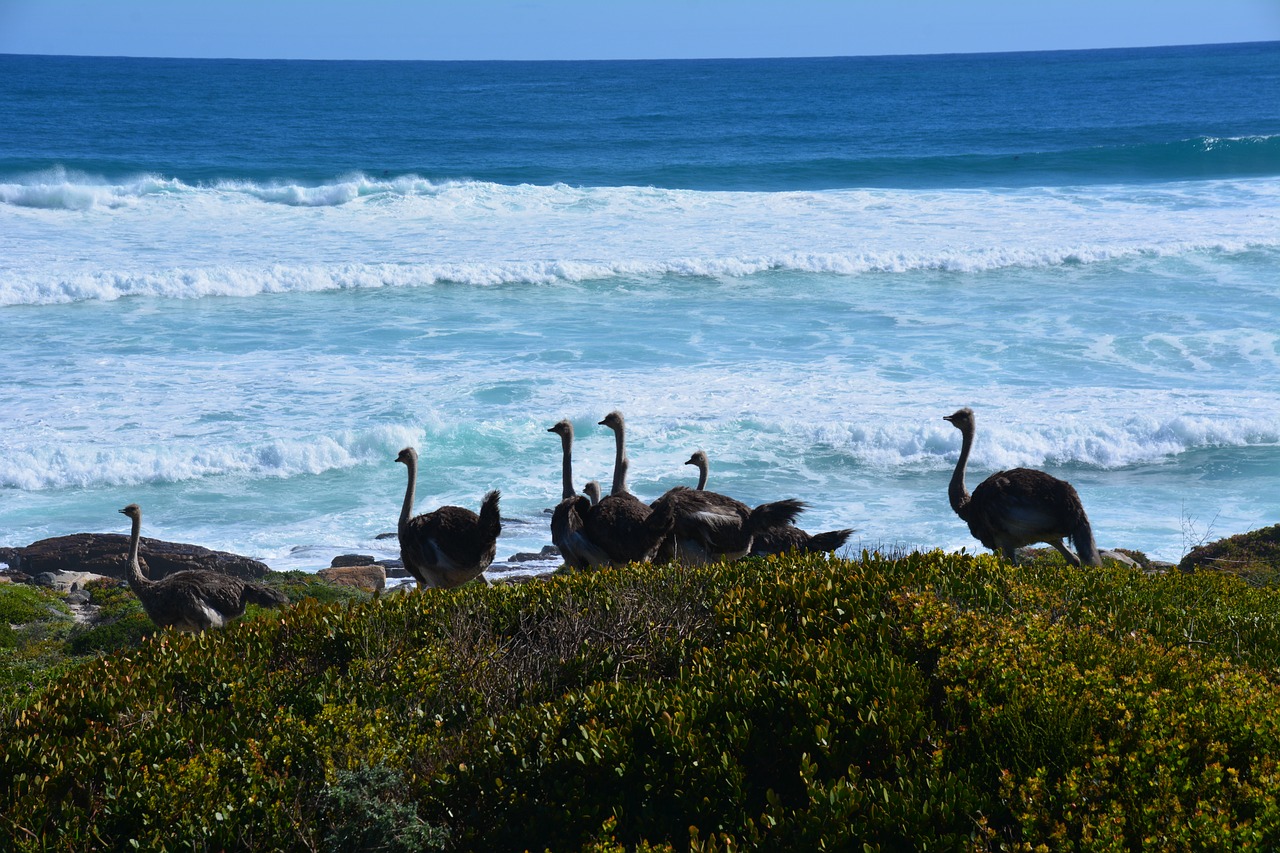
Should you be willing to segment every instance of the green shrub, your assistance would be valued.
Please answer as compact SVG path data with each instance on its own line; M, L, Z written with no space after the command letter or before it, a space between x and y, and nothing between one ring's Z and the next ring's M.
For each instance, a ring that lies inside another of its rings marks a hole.
M328 582L314 574L297 570L291 570L284 572L273 572L261 581L282 591L295 603L309 598L321 603L340 603L369 601L372 597L369 593L350 586Z
M65 618L70 614L59 594L51 590L26 584L2 583L0 587L0 624L24 624L44 620Z
M135 601L136 610L118 615L109 621L101 621L76 633L68 643L68 651L74 655L82 655L103 653L137 647L143 638L155 633L159 630L142 609Z
M791 556L688 569L648 566L570 575L511 587L471 587L325 605L308 598L280 612L200 635L158 634L77 667L0 713L0 849L251 849L640 850L834 849L931 850L1276 849L1280 843L1280 592L1214 573L1151 575L1118 566L1077 569L1047 558L1016 568L996 558L931 552L888 560L869 553L857 561Z
M335 782L325 786L320 798L319 815L327 829L324 839L323 849L332 853L363 853L377 851L413 853L430 850L444 850L448 835L444 830L428 826L418 816L414 805L403 801L405 782L402 772L380 765L350 771L339 771Z
M1210 570L1228 573L1243 577L1254 583L1275 585L1280 574L1280 524L1229 537L1193 548L1178 565L1181 571Z

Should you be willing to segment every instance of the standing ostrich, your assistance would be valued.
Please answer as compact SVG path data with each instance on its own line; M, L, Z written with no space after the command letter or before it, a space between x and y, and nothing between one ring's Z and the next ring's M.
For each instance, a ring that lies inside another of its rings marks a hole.
M444 506L432 512L411 517L416 486L418 455L413 447L405 447L395 460L406 465L408 473L407 486L397 531L403 565L415 578L421 587L446 589L456 587L479 576L492 562L496 552L496 541L501 529L499 510L500 491L489 491L484 497L479 515L462 507Z
M655 510L629 492L626 485L629 462L625 454L625 425L621 412L613 411L600 423L615 431L616 448L614 477L610 494L591 507L585 519L584 532L586 538L608 558L608 563L619 566L634 562L652 562L674 526L674 506L670 503ZM590 563L597 567L605 562L593 556Z
M128 583L149 617L159 627L194 632L223 627L231 620L243 614L248 603L272 608L286 604L289 599L276 589L217 572L200 569L179 571L154 582L142 573L139 559L141 522L141 511L138 504L133 503L118 511L132 520L128 564Z
M551 523L552 541L567 566L582 569L608 562L608 557L584 535L585 520L593 505L599 502L599 484L592 481L588 486L595 485L596 493L595 500L576 494L573 484L572 471L572 447L574 434L571 421L563 419L547 430L559 434L562 442L562 499L553 512Z
M975 419L972 409L964 408L943 418L962 432L962 449L947 491L951 507L968 525L972 535L988 548L1016 563L1016 548L1042 542L1052 545L1073 565L1102 566L1101 560L1087 516L1077 493L1069 483L1038 470L1018 468L995 473L979 484L971 496L964 485L965 471L975 435ZM1079 556L1066 549L1063 537L1069 537Z

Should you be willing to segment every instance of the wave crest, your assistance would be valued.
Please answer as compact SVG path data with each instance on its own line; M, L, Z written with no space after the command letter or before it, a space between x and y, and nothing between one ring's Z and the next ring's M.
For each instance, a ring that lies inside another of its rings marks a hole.
M15 449L4 455L0 474L0 487L31 491L65 488L91 488L179 482L228 475L240 475L255 478L285 478L317 474L393 458L400 448L421 440L421 431L407 427L386 426L360 431L347 431L303 441L281 439L253 444L204 447L178 446L123 447L106 450L98 447Z
M687 258L662 261L594 262L568 260L497 263L278 265L266 267L230 266L137 273L113 272L84 272L65 277L16 278L0 281L0 306L64 304L91 300L110 301L127 297L190 299L363 289L425 287L443 284L475 286L574 284L632 278L743 278L777 271L854 276L879 273L898 274L925 271L977 273L1010 269L1030 269L1183 256L1196 253L1231 256L1252 252L1272 252L1277 247L1250 243L1185 244L1143 247L1083 246L1040 250L999 248L912 253L895 252L797 253L720 258Z

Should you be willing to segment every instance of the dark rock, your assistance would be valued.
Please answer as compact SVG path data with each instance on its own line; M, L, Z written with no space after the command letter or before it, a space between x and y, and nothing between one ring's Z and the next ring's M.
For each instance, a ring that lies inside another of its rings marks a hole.
M0 571L0 582L22 583L29 584L33 582L31 576L14 569Z
M348 567L371 565L375 563L375 559L374 555L353 554L335 556L331 562L331 568Z
M535 553L531 552L519 552L510 556L506 562L526 562L538 560L550 560L560 557L560 553L556 547L552 545L544 545L540 552Z
M402 561L397 559L377 560L375 564L384 568L387 578L408 578L412 576L404 567Z
M32 575L61 571L89 572L120 579L127 578L127 566L129 537L122 534L82 533L42 540L23 548L13 549L17 564L10 563L10 568ZM142 537L140 560L144 572L154 581L175 572L191 569L206 569L245 579L259 579L271 572L265 564L250 558L189 544L173 543Z
M66 604L82 605L89 604L91 600L90 594L82 590L74 590L65 597Z
M0 548L0 563L7 565L10 568L16 568L16 552L20 549L12 548Z
M377 535L375 538L377 540L383 540L390 539L399 537L397 532L385 532Z

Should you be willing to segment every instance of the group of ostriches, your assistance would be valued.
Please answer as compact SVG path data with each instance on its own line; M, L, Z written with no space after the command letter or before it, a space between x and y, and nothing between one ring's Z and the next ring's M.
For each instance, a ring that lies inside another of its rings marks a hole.
M705 451L695 451L685 464L698 467L697 487L675 486L648 505L628 491L624 418L615 410L598 423L614 431L616 447L613 480L609 494L602 496L597 482L587 483L582 494L575 492L572 470L573 426L563 419L548 430L559 435L562 443L562 498L551 516L552 539L566 565L577 570L642 562L698 564L792 551L827 552L841 548L853 530L845 529L810 535L793 524L806 505L797 499L785 499L752 508L735 499L706 489L709 463ZM1074 487L1037 469L1016 468L991 475L970 494L963 480L975 433L974 413L966 407L944 418L962 432L961 452L948 489L951 506L982 544L1014 561L1017 548L1040 542L1051 544L1073 565L1102 565L1090 525ZM479 515L463 507L447 506L413 517L418 455L412 447L401 449L396 461L407 466L407 485L397 529L403 565L422 587L453 588L481 576L494 559L500 526L498 490L485 494ZM221 626L243 613L247 602L274 607L285 603L285 596L268 587L209 571L181 571L154 582L146 578L139 565L141 511L135 503L120 511L132 519L128 581L151 619L161 626L192 631ZM1076 554L1064 547L1064 537L1072 540Z

